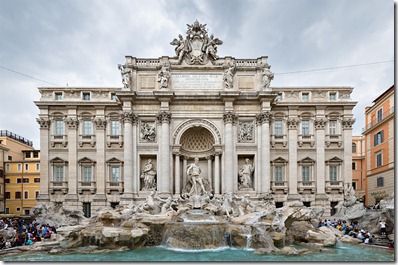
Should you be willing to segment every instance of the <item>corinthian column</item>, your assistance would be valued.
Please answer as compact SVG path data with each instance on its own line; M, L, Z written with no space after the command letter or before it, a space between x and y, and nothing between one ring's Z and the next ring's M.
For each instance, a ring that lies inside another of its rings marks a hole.
M160 170L161 174L159 179L158 177L158 192L165 194L171 194L171 185L170 178L171 180L170 171L170 131L171 113L168 111L160 111L157 116L158 122L161 123L161 130L160 163L161 161Z
M316 162L317 160L316 167L316 186L317 194L324 194L325 192L325 121L323 118L319 118L315 120L316 138L317 143L316 144Z
M343 164L344 180L344 187L346 187L348 183L350 188L352 184L352 126L355 122L355 118L347 117L349 118L344 118L342 122L344 135L343 134L344 152L344 160Z
M124 204L129 204L134 196L132 196L133 190L133 176L134 178L133 170L133 154L135 150L133 150L133 124L136 120L136 116L134 114L132 110L128 111L123 111L121 114L121 119L123 123L124 127L124 192L121 198Z
M224 172L222 189L222 193L229 192L233 192L233 187L235 175L233 174L234 170L234 163L235 161L233 151L233 143L234 145L233 136L233 124L235 123L236 117L233 112L229 111L229 112L224 113L223 118L225 125L225 152L224 158L225 156L225 167Z
M262 135L261 139L262 143L261 149L262 149L262 169L261 177L263 181L260 190L261 193L266 192L266 193L270 192L270 186L271 182L270 173L271 175L270 168L270 143L269 122L271 117L271 113L267 111L262 113L261 112L262 118Z
M77 170L77 140L78 126L79 122L75 116L72 116L65 119L68 129L68 160L69 164L68 177L68 193L65 199L67 201L76 202L78 198L77 195L78 171Z
M289 197L292 199L296 199L298 193L297 192L297 180L298 182L297 175L298 174L297 167L297 132L298 120L294 118L289 118L287 121L288 129L289 153L288 158L289 156L289 177L288 181L289 189Z
M97 153L96 180L95 178L96 184L96 200L101 200L104 202L106 198L105 194L106 184L105 151L105 146L106 138L105 140L106 121L103 116L101 117L97 117L94 121L96 128L96 146L97 150L96 155Z
M38 202L49 202L49 182L50 184L49 175L48 161L49 139L50 135L49 132L51 121L47 118L38 118L36 119L40 126L40 183L40 193L37 199Z

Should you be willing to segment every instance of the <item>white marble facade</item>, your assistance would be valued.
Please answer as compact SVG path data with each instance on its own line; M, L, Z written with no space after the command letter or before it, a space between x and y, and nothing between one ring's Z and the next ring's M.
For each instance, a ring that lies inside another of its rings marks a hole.
M157 59L143 59L127 56L125 64L120 65L123 87L40 87L41 99L35 103L40 110L39 118L41 141L41 187L39 201L44 202L52 201L94 212L98 207L140 202L154 189L161 197L185 195L190 176L186 168L199 157L200 175L209 193L219 195L229 192L243 195L248 194L255 200L271 192L278 206L289 200L300 200L311 206L323 206L327 210L343 198L343 185L351 185L351 153L353 116L352 110L356 104L350 97L353 87L273 87L270 83L274 77L265 56L254 59L221 58L217 56L217 46L222 44L221 40L208 35L206 28L196 21L188 29L185 39L181 36L170 43L177 46L175 57L163 56ZM247 168L246 173L241 173L241 168Z

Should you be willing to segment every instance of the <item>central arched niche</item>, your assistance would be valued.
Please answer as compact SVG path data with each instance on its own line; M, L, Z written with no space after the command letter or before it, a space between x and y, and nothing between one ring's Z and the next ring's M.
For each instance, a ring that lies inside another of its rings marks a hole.
M214 148L215 140L212 133L207 129L201 126L195 126L186 130L182 135L180 139L181 153L188 156L193 157L204 157L209 155L214 152Z

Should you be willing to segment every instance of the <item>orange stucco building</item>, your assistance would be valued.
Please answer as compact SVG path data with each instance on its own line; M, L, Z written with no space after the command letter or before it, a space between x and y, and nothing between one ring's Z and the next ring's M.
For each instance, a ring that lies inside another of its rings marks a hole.
M367 181L366 205L372 205L376 204L381 200L391 195L394 191L395 176L394 171L394 86L392 86L375 99L372 106L366 108L365 115L365 122L366 126L364 129L363 135L365 138L365 161Z
M352 185L356 192L356 196L362 201L365 202L366 198L367 182L366 174L365 159L365 136L353 136L352 139Z

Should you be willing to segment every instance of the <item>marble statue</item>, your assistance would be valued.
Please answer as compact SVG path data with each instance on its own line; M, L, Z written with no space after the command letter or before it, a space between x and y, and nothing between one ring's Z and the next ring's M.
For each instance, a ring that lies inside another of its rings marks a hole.
M246 122L242 122L240 123L239 132L239 139L238 137L239 142L243 142L252 141L253 139L253 127L254 127L252 122L248 123Z
M262 71L262 75L263 74L261 87L262 89L266 89L269 88L271 81L274 77L274 75L270 70L270 66L266 68L265 67Z
M239 190L245 190L250 189L251 191L253 187L252 184L252 175L254 171L254 165L250 164L250 162L249 158L246 158L245 160L245 164L241 167L238 174L239 174Z
M199 164L199 158L195 157L194 162L190 164L187 168L187 174L189 177L190 181L192 185L191 189L189 193L191 195L197 195L206 194L206 190L203 184L203 179L200 175L201 171Z
M215 45L221 45L223 42L217 38L214 38L214 37L213 33L207 41L206 48L207 46L207 52L210 58L214 60L216 60L218 59L217 52L217 46Z
M152 163L152 160L150 159L149 158L143 170L141 175L141 179L143 179L144 183L142 190L146 191L151 190L156 190L156 182L155 175L156 177L156 172Z
M235 215L235 211L236 205L233 199L234 199L233 194L234 193L230 192L226 194L225 193L221 206L221 214L224 215L224 214L227 215L228 218Z
M129 90L131 83L131 69L127 67L124 65L119 64L118 67L121 72L122 77L122 81L124 90Z
M160 89L166 89L168 88L168 84L170 76L170 67L166 65L163 65L161 69L158 74L158 82L160 82L159 90Z
M233 87L233 79L235 72L235 65L231 65L233 66L229 66L229 68L224 71L223 79L224 83L224 87L227 89L232 89Z
M240 216L251 213L256 211L257 205L254 204L250 199L250 198L249 194L245 194L243 197L239 197L235 195L234 196L235 199L240 200L240 202L238 206L239 212L239 216Z

